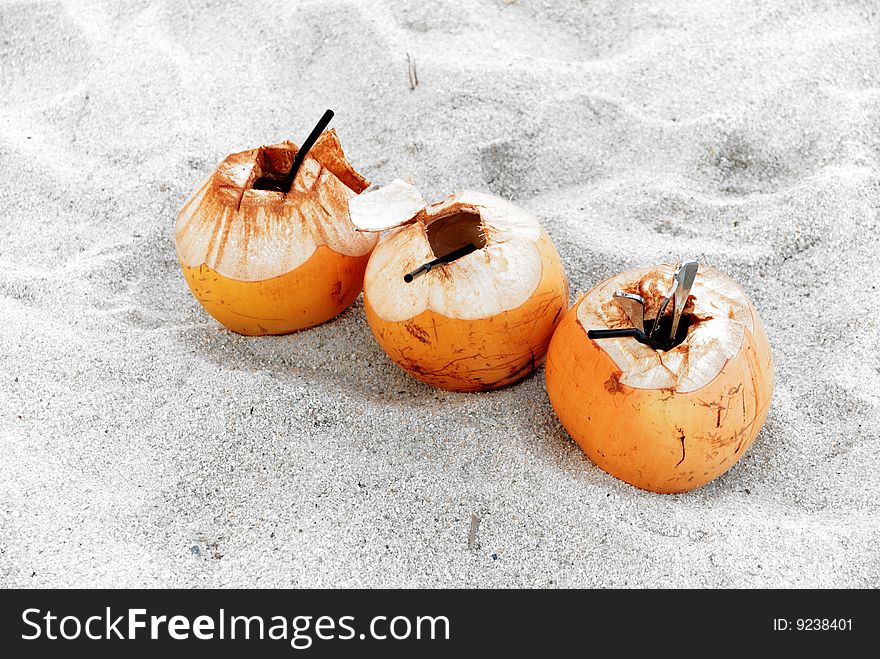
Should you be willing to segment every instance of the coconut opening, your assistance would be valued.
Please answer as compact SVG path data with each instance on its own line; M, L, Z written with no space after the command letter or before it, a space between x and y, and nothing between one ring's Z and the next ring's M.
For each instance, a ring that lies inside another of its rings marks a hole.
M283 160L284 164L282 170L278 165L283 159L273 160L272 156L277 156L278 154L271 153L272 148L263 148L259 152L271 151L266 159L267 165L266 171L256 178L252 186L255 189L277 191L286 194L290 191L294 180L307 154L315 144L334 115L334 111L327 109L306 139L301 147L286 150L293 158L290 164L286 164L286 156ZM279 179L278 173L282 173Z
M692 323L696 324L699 320L694 314L683 314L680 319L679 325L676 332L676 336L670 338L670 334L673 320L672 315L667 314L660 318L659 324L653 337L657 344L648 344L639 337L634 337L640 342L665 352L675 348L686 340L688 335L688 331ZM645 334L651 336L658 319L645 319L644 324L645 330Z
M726 275L708 266L701 266L696 276L674 339L669 338L672 320L671 309L667 308L652 340L637 340L639 331L632 323L625 310L614 298L615 290L639 294L645 301L645 335L649 335L657 318L662 301L670 288L676 269L668 264L625 272L608 279L594 287L578 304L577 320L590 339L600 338L595 344L612 359L621 372L620 382L633 388L664 389L685 393L698 389L714 378L741 348L747 332L753 331L754 325L751 306L741 288Z
M481 216L477 212L467 211L460 211L435 219L426 225L426 233L433 257L439 258L466 247L471 244L478 250L486 246L486 240Z
M254 190L263 190L281 192L286 192L285 187L296 153L295 149L272 146L260 148L256 159L256 176L251 186Z

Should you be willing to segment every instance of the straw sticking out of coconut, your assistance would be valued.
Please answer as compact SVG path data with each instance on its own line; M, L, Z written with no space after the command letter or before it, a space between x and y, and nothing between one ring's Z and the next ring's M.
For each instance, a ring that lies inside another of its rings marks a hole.
M280 178L269 174L264 174L253 182L253 190L270 190L284 193L285 195L290 192L294 180L306 156L334 116L333 110L328 109L324 113L303 144L296 152L292 165L287 174Z

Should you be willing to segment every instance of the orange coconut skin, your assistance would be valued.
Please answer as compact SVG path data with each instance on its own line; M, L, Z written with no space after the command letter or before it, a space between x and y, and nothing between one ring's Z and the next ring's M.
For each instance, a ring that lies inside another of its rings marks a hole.
M542 259L542 276L536 289L527 301L518 307L491 317L472 320L453 318L427 310L403 322L389 322L380 317L370 305L369 295L365 292L365 309L368 322L380 346L400 368L419 380L446 390L470 392L502 388L525 377L544 361L553 332L568 305L569 293L568 283L559 255L549 237L543 231L536 244Z
M349 307L358 296L363 286L364 271L369 260L369 254L357 257L340 254L321 244L305 263L288 273L271 279L250 282L234 280L223 276L205 264L195 267L182 266L184 276L193 294L213 317L234 332L250 336L285 334L315 326L333 318Z
M549 398L562 424L594 463L608 473L639 488L660 493L682 493L704 485L729 470L752 444L765 420L772 396L773 382L773 363L767 336L756 312L752 309L754 333L746 329L740 352L727 362L719 374L701 389L686 393L664 390L633 388L620 383L621 371L597 342L588 338L576 315L583 297L563 318L549 347L546 369L546 381Z

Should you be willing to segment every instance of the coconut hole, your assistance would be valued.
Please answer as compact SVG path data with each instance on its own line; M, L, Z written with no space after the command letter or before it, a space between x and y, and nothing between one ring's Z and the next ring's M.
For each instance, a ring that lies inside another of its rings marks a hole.
M282 192L286 192L286 178L292 166L296 152L292 149L277 147L262 147L258 153L256 161L256 176L251 187L256 190L262 190Z
M436 259L442 257L469 244L473 244L477 250L486 246L486 238L484 234L482 220L478 213L467 211L460 211L439 218L427 224L426 229L427 238L433 255Z
M698 318L695 314L686 313L681 316L677 330L676 336L669 340L667 339L671 331L673 318L671 314L666 314L659 319L659 325L655 338L661 345L662 350L667 351L672 349L684 342L688 335L689 329L705 319ZM644 319L645 334L650 336L658 319L648 319Z

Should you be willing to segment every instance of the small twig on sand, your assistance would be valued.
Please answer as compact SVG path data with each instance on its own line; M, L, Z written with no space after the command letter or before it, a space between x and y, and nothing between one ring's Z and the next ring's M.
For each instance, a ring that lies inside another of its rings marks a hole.
M406 53L407 65L407 70L409 82L411 90L415 90L419 83L417 72L415 59L408 53Z
M472 550L476 549L478 545L477 540L477 535L480 522L480 518L473 513L471 513L470 524L470 528L468 538L468 549Z

